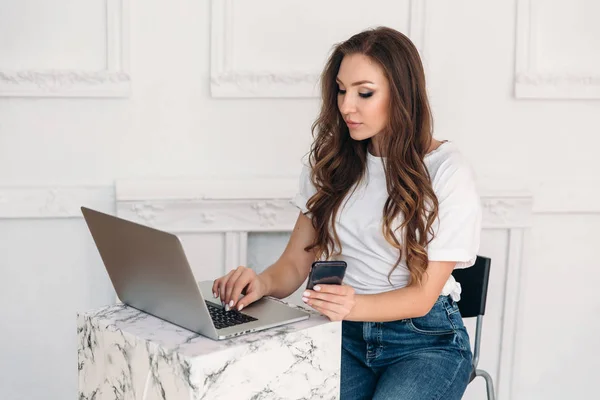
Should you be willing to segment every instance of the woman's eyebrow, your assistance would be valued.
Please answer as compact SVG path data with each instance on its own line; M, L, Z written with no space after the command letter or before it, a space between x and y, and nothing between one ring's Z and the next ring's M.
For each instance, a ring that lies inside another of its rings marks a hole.
M362 81L358 81L351 84L351 86L355 86L363 84L373 84L375 83L370 81L364 80L360 80ZM336 77L336 82L343 84L343 83L340 79Z

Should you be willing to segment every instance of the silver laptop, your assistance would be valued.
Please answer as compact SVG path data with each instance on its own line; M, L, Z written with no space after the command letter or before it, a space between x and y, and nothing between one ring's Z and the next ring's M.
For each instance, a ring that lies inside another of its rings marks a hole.
M225 311L219 299L214 299L212 293L212 281L196 282L179 238L172 234L93 210L85 207L81 207L82 212L119 299L125 304L212 339L219 340L302 320L309 318L309 314L271 299L264 298L244 308L242 313L235 310Z

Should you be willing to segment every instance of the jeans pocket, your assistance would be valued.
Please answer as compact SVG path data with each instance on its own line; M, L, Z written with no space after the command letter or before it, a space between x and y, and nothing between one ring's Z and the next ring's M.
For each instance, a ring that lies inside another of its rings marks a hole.
M449 318L445 308L441 302L437 302L430 311L429 313L422 317L412 318L407 320L407 326L413 331L417 333L429 335L450 335L455 333L455 328Z

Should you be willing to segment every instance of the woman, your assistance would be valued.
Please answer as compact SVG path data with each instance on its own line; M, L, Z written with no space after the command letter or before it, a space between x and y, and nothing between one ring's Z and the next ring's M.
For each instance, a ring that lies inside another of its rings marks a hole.
M472 366L469 339L456 304L460 295L460 287L450 275L454 268L473 266L478 249L481 226L481 208L471 168L453 143L434 139L423 68L417 49L405 35L388 27L361 32L336 46L326 65L321 78L322 109L312 128L315 139L311 148L309 162L301 174L300 191L293 201L301 210L287 246L278 261L259 275L245 267L239 267L214 282L213 292L229 308L241 309L265 295L281 298L291 295L306 279L313 261L321 259L345 260L348 266L343 286L321 285L304 292L303 301L332 320L342 321L341 399L460 399L467 385Z

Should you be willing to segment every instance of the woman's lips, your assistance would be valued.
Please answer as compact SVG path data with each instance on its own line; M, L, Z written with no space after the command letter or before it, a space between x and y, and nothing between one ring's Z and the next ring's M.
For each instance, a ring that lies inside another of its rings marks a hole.
M358 127L363 124L361 123L349 121L346 121L348 127L351 128L356 128Z

